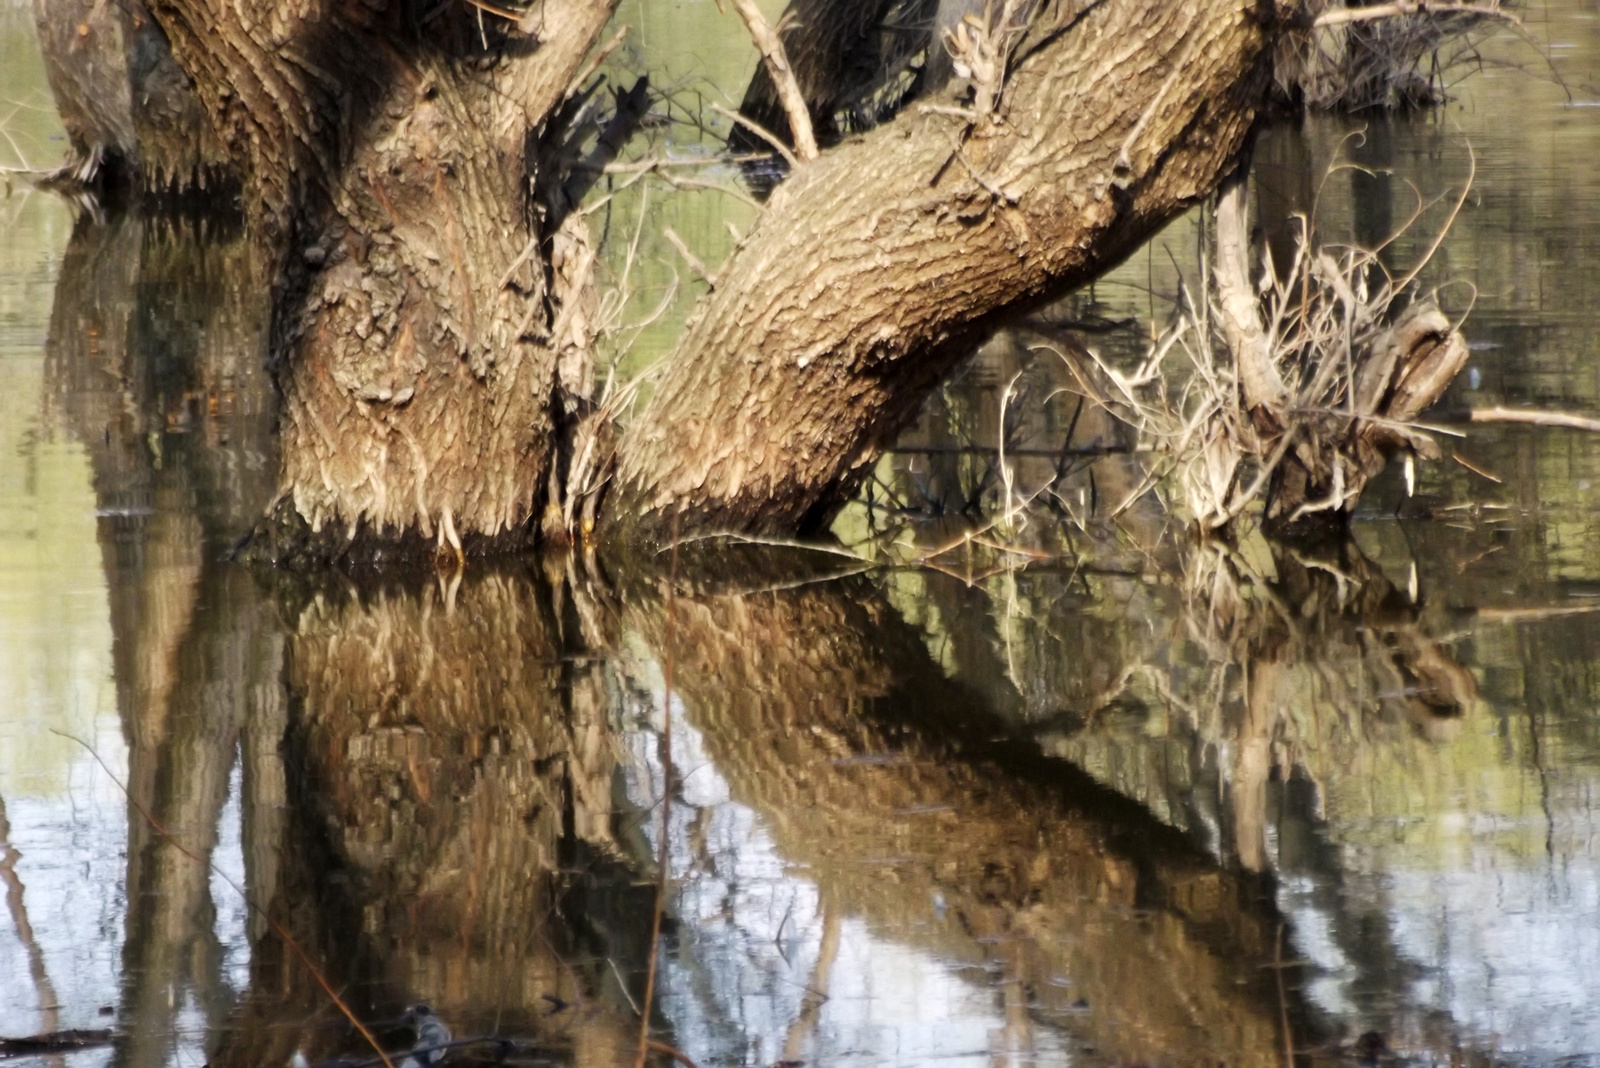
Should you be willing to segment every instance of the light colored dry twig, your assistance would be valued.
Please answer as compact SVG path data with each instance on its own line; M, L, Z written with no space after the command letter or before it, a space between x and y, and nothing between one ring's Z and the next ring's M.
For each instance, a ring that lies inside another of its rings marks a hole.
M1215 215L1216 260L1213 270L1218 317L1234 356L1247 408L1261 406L1275 411L1287 402L1288 389L1271 354L1269 339L1260 322L1260 302L1250 278L1248 186L1247 176L1241 170L1227 180L1219 194Z
M1359 7L1334 7L1316 16L1313 26L1319 28L1418 14L1439 14L1460 13L1501 19L1513 25L1522 26L1521 20L1513 13L1501 7L1498 0L1485 4L1479 4L1441 0L1395 0L1395 2Z
M777 136L755 121L713 101L710 105L712 110L749 130L772 146L792 168L797 167L799 162L795 154Z
M1198 300L1182 291L1175 320L1136 368L1121 371L1081 344L1058 351L1085 397L1138 432L1137 448L1157 451L1140 482L1109 513L1113 517L1170 479L1184 510L1202 529L1214 530L1232 524L1284 477L1304 476L1298 499L1275 498L1268 519L1292 522L1302 514L1350 508L1385 457L1395 452L1437 457L1438 447L1415 417L1442 390L1467 352L1454 325L1413 290L1420 273L1465 202L1463 193L1416 265L1396 279L1385 270L1374 249L1318 246L1309 219L1302 218L1295 252L1285 271L1267 259L1258 273L1251 270L1245 182L1239 177L1225 185L1217 206L1216 263L1200 272L1211 284Z
M803 161L815 159L819 153L808 109L779 37L752 0L729 0L744 21L750 34L762 56L789 121L794 145L794 155Z
M713 290L716 286L717 280L716 275L708 269L704 263L691 251L681 237L669 226L663 229L663 235L685 261Z
M1513 409L1500 406L1471 410L1470 421L1482 423L1514 423L1567 428L1600 433L1600 418L1564 412L1536 410Z

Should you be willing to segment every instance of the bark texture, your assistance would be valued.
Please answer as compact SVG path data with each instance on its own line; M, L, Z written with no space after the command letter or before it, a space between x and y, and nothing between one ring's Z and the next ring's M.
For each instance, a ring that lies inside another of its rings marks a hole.
M560 314L584 288L581 232L553 233L531 201L529 178L534 133L561 101L615 0L535 4L518 23L483 16L467 5L428 5L397 0L351 5L315 0L288 0L263 8L230 0L158 0L151 7L246 178L247 201L279 292L276 348L284 397L282 495L310 528L415 530L459 545L460 537L527 531L550 459L560 395L585 393L581 373L559 380L563 347L585 336L583 314Z
M1178 212L1214 188L1245 142L1265 86L1279 10L1267 0L1197 0L1168 4L1115 0L1086 4L1060 0L1043 5L1012 53L1011 70L996 115L964 115L918 108L800 169L778 192L720 276L726 279L696 312L650 405L622 441L613 521L660 533L678 513L685 528L784 531L817 525L866 471L878 451L914 414L923 392L950 370L999 309L1054 295L1105 270Z

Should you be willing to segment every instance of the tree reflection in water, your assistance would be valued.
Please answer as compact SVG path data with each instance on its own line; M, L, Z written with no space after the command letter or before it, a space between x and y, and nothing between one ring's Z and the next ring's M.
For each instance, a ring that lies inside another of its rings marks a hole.
M409 1045L402 1006L425 1001L460 1035L515 1035L556 1060L608 1066L631 1059L649 944L659 800L667 783L656 732L674 716L671 900L656 1030L702 1063L844 1062L855 1056L1046 1062L1283 1064L1379 1028L1402 1048L1486 1059L1495 1039L1443 1014L1416 982L1422 960L1395 936L1383 881L1332 835L1325 806L1404 772L1413 743L1464 746L1491 715L1449 634L1461 618L1421 607L1352 543L1314 549L1259 544L1174 553L1153 573L1017 571L1000 598L927 570L826 578L809 557L747 552L689 554L675 576L659 562L553 559L378 583L340 578L315 586L230 565L225 552L271 494L271 407L259 360L266 323L241 237L125 218L81 222L62 270L48 356L50 399L92 459L131 797L190 850L241 871L250 899L289 933L392 1049ZM363 1055L348 1026L277 934L130 807L117 1064L167 1063L178 1031L200 1028L212 1064L284 1064L291 1053ZM672 657L678 692L664 709L659 667ZM667 584L676 582L673 648L665 649Z

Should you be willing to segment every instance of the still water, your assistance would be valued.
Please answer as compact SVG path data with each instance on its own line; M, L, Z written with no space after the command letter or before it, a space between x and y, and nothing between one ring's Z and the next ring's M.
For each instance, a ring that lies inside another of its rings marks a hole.
M1110 351L1137 346L1195 257L1195 220L1181 220L1107 281L1001 334L936 398L835 532L850 547L897 545L893 564L752 549L685 555L675 570L552 558L364 585L252 577L226 556L274 490L272 387L263 372L267 303L226 221L97 216L16 184L0 203L0 865L0 1037L84 1029L91 1045L15 1064L178 1066L369 1056L329 989L392 1050L411 1044L405 1006L425 1002L459 1037L507 1037L450 1054L455 1062L631 1064L651 947L659 858L668 864L653 1033L700 1065L1243 1065L1402 1059L1410 1063L1600 1064L1600 438L1567 430L1466 426L1407 497L1397 476L1375 485L1347 543L1317 548L1190 547L1155 501L1111 521L1103 504L1138 477L1136 456L1079 457L1121 440L1054 391L1066 378L1041 343L1068 323ZM1591 4L1552 3L1527 10L1529 43L1497 39L1453 106L1427 119L1275 129L1257 153L1255 201L1264 219L1312 209L1329 240L1381 241L1423 203L1423 219L1391 248L1394 264L1413 263L1477 160L1472 195L1428 272L1444 306L1465 314L1474 358L1439 415L1499 403L1600 413L1600 15ZM635 331L626 359L644 363L668 346L696 293L660 232L668 226L714 264L751 209L720 192L635 191L616 200L613 257L638 228L637 320L665 299L668 315ZM755 60L711 3L625 3L638 63L691 84L741 86ZM36 163L61 150L26 12L0 5L0 70L11 150ZM933 552L1004 504L1009 480L1055 501L991 536L1035 551Z

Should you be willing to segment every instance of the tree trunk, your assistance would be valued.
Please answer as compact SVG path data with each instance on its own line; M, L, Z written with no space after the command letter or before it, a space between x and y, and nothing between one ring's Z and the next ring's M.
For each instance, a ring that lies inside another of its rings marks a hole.
M276 293L275 351L281 362L283 470L278 514L349 540L362 529L397 535L412 531L460 546L461 537L528 537L559 421L586 393L585 362L561 357L587 339L583 315L559 313L584 291L584 235L540 214L529 191L535 132L561 101L616 0L537 4L514 24L461 4L279 2L260 12L218 0L155 0L151 8L244 176L247 205Z
M559 106L616 0L542 1L513 24L460 4L423 8L394 0L350 8L281 0L258 19L221 0L151 0L152 11L243 176L246 200L276 293L275 351L283 397L283 470L276 516L309 533L315 559L341 550L364 530L381 539L507 545L531 540L543 497L559 493L560 444L586 405L590 246L584 232L531 194L539 153L532 136ZM1110 0L1087 6L1052 0L1019 37L998 42L1011 61L1004 77L976 72L975 111L923 106L806 166L778 194L686 331L662 388L620 447L614 524L642 523L646 535L680 512L691 527L780 532L819 526L933 387L1008 307L1053 296L1102 272L1215 185L1240 151L1261 99L1280 11L1273 0Z
M1106 270L1168 220L1214 188L1244 144L1263 94L1279 10L1265 0L1194 0L1170 4L1114 0L1086 7L1060 0L1043 5L1016 48L997 114L961 116L921 107L801 168L775 196L694 316L651 403L620 444L618 488L610 520L660 534L678 514L685 528L772 532L816 527L862 478L879 451L916 412L922 395L954 366L1003 309L1053 296Z
M70 156L56 173L55 179L106 190L128 185L148 193L173 194L228 185L228 160L186 77L173 60L162 31L139 0L120 0L115 5L93 0L34 0L35 23L50 85L70 143Z

